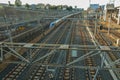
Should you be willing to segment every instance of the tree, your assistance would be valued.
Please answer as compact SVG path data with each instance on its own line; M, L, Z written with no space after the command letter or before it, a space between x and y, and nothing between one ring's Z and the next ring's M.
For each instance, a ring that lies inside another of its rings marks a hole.
M14 6L13 3L12 5L10 1L8 1L9 6Z
M15 5L18 7L22 5L22 2L19 0L15 0Z
M62 5L58 5L57 8L58 9L62 9Z
M50 9L57 10L57 6L56 5L52 5L51 4Z
M75 9L77 9L77 6L75 6Z
M11 6L11 2L9 0L8 2L9 6Z
M30 6L27 2L25 6L28 10Z
M70 6L66 8L68 9L66 10L72 11L73 7L72 6Z

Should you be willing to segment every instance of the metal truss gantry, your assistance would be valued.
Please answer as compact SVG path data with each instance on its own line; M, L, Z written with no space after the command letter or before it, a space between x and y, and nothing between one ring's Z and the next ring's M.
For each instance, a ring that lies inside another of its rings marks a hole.
M73 45L57 44L48 44L32 43L14 43L2 42L4 43L0 43L0 49L1 53L0 54L0 58L1 62L6 63L11 63L22 64L20 63L30 64L46 66L61 67L79 68L86 69L101 69L110 70L108 69L116 70L120 70L119 68L113 68L111 67L117 64L120 64L120 58L116 60L113 62L112 62L105 66L103 66L104 60L106 59L105 55L110 53L107 52L120 52L120 47L110 46L102 46L86 45ZM47 57L52 54L53 54L58 51L56 50L70 50L85 51L85 50L89 51L89 52L81 56L69 63L65 65L59 64L45 64L39 63L39 61ZM104 57L101 58L101 65L96 67L96 66L81 66L71 65L79 61L85 60L86 58L91 57L96 55L100 55ZM36 53L36 51L34 52L31 51L35 49L36 50L44 49L49 50L47 49L51 50L51 51L43 56L39 56L38 58L34 59L33 60L33 55L37 54ZM18 59L19 59L19 61L17 60L7 60L6 62L5 57L5 55L11 55L17 58ZM20 53L23 51L19 52L21 50L26 50L27 52L27 56L29 57L26 57ZM86 48L87 46L87 50Z

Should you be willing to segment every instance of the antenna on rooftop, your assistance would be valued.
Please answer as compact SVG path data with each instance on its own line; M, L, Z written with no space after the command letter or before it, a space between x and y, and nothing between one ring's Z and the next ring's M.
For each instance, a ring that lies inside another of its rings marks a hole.
M89 6L90 8L91 1L92 0L89 0Z

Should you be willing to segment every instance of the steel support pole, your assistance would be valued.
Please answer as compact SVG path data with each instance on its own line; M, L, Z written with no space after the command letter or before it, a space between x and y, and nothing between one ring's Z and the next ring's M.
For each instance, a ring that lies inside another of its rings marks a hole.
M94 36L96 35L97 31L97 14L96 12L96 16L95 25Z
M101 58L101 63L100 68L102 69L104 65L103 66L106 55L104 51L102 55L103 55ZM96 80L96 78L99 72L99 67L96 71L95 75L93 79L94 80Z
M30 49L29 52L29 60L31 63L32 59L32 49Z
M106 21L107 15L107 10L108 9L104 10L104 21Z
M3 61L3 51L2 44L0 45L1 47L1 52L0 55L1 53L0 60L1 61Z
M109 21L108 32L108 36L110 33L110 25L111 21L111 17L110 15Z
M115 60L116 61L109 63L111 64L106 65L106 67L110 67L116 64L120 64L120 59L119 59Z
M55 49L53 50L49 53L48 53L45 55L36 59L36 60L31 63L33 63L37 62L45 58L50 55L54 54L57 50Z
M117 23L119 26L120 22L120 8L118 8L119 10L118 15L118 19Z
M15 57L16 56L23 61L27 62L28 64L29 62L29 60L28 60L18 53L18 52L11 48L6 45L3 46L7 47L10 51L14 52L12 53Z
M67 66L68 66L77 62L81 60L81 59L85 59L86 56L87 58L87 56L92 54L94 51L91 51L82 56L78 58L67 64Z

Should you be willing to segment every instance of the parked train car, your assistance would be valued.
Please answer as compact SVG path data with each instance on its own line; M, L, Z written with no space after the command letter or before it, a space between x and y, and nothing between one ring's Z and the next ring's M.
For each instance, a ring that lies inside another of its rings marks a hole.
M15 30L20 31L25 30L25 27L24 26L20 26Z

